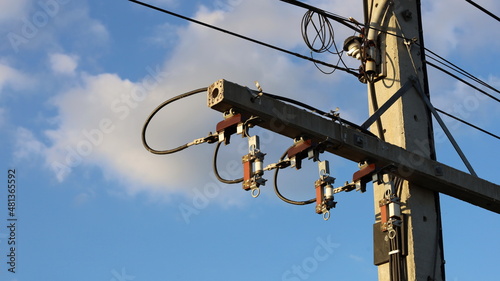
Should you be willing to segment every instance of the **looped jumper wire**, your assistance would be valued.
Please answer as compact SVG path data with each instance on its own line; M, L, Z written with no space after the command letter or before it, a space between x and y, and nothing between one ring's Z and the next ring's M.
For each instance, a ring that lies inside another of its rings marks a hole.
M160 150L155 149L150 146L147 141L146 136L147 127L155 115L162 109L166 106L174 102L179 100L199 93L206 92L207 87L194 90L188 92L174 97L164 102L154 109L148 117L144 123L141 135L142 137L142 142L145 148L150 152L154 154L163 155L175 153L185 149L193 145L196 145L207 142L208 143L212 143L217 141L217 135L209 133L207 137L196 139L192 141L172 149Z

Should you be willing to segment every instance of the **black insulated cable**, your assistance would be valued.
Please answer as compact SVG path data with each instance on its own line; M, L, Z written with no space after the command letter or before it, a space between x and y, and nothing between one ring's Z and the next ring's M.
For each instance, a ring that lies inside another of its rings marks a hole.
M150 152L154 154L164 155L173 153L178 152L187 148L193 143L187 143L172 149L158 150L151 148L147 142L146 135L147 128L152 119L161 109L170 104L181 99L200 93L208 91L206 87L193 90L188 92L174 97L164 102L154 109L148 117L144 123L141 136L142 136L142 142L144 147Z
M427 58L431 59L452 70L470 79L483 86L500 94L500 90L499 90L482 80L471 74L470 73L451 62L442 57L437 54L426 48L425 49L426 51L431 53L432 54L438 58L435 58L429 55L426 55L426 59Z
M462 123L471 127L475 129L491 136L500 140L500 136L499 136L481 128L472 124L471 123L464 120L446 112L440 109L436 108L435 108L437 112L439 112Z
M278 174L280 167L278 166L275 171L274 176L274 191L278 198L287 203L295 205L307 205L315 202L317 198L313 198L309 200L303 201L297 201L287 198L280 193L278 186ZM287 150L280 158L280 162L282 162L287 154L288 148Z
M435 61L468 78L483 86L488 88L500 94L500 90L499 90L485 82L449 61L427 48L423 49L428 52L437 57L437 59L429 55L425 55L425 58L435 60ZM470 83L469 83L438 66L426 60L425 62L429 65L458 80L473 88L490 97L498 101L498 99L492 96L484 91L478 89ZM369 28L385 34L399 38L408 42L414 41L410 38L409 38L380 29L372 27ZM420 42L415 42L416 46L421 46ZM438 57L442 61L437 60Z
M244 178L243 177L238 179L233 180L229 180L222 178L223 177L219 174L217 166L217 162L218 152L221 145L221 142L218 142L215 148L213 158L213 167L214 173L217 179L221 182L227 184L234 184L243 182Z
M477 87L455 75L444 69L432 63L427 61L426 63L430 66L452 77L456 79L474 89L489 97L494 100L498 102L500 102L500 99L495 97L483 90Z
M500 18L485 8L474 2L470 0L466 0L466 2L467 2L474 6L491 17L497 20L498 21L500 21Z
M314 12L322 15L326 17L334 20L359 33L361 33L361 29L360 28L355 25L357 25L355 21L354 22L350 19L334 14L310 5L296 0L280 0L283 2L291 4Z
M331 113L328 113L314 107L293 99L277 95L266 93L262 93L262 94L272 98L293 104L301 107L319 115L322 116L326 117L343 124L347 125L353 128L371 136L376 137L373 133L368 130L361 127L361 126L339 117Z
M128 0L128 1L150 8L173 16L195 23L230 35L273 49L303 59L322 65L332 68L340 70L353 75L357 77L359 74L349 69L344 68L322 61L311 58L288 50L266 43L228 30L199 21L195 19L184 16L149 4L140 1L134 0Z
M309 10L303 16L301 24L301 31L304 42L311 51L311 58L315 59L312 54L314 52L319 53L323 53L327 52L338 56L337 66L341 64L347 69L355 70L348 67L342 58L343 54L343 50L339 50L335 41L335 30L327 17L311 10ZM336 70L335 68L330 71L326 71L322 69L315 63L316 68L324 74L333 74ZM310 34L314 35L311 41ZM313 30L310 32L309 30L311 26Z
M303 39L306 44L308 48L317 53L321 53L326 52L330 50L334 43L334 31L333 27L326 17L323 16L312 11L307 11L304 15L302 19L301 26L301 31ZM314 30L314 37L312 40L309 38L309 34L308 30L311 25ZM317 23L315 19L315 15L317 19Z

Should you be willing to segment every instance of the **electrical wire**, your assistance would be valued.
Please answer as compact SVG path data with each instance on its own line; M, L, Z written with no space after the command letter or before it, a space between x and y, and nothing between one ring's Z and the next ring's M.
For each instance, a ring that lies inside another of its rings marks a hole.
M162 155L170 154L178 152L187 148L194 143L187 143L172 149L160 150L155 149L150 146L147 141L146 134L149 124L153 118L161 109L174 102L187 97L207 91L207 87L204 87L187 92L167 100L154 109L147 118L143 126L141 136L144 147L151 153ZM274 99L283 101L302 107L322 116L331 118L361 131L367 134L374 136L370 131L362 128L358 125L334 115L323 111L294 99L267 93L262 93L262 94ZM214 149L213 166L214 174L218 180L224 183L229 184L242 183L243 178L232 180L228 180L221 177L217 167L217 158L221 143L219 141ZM290 200L281 195L277 189L276 192L282 200L299 204L304 202L309 205L308 201L296 201ZM217 135L209 134L208 138L203 138L210 142L215 142ZM259 119L258 117L254 117L246 121L248 122ZM283 160L284 156L280 159ZM275 176L277 176L276 172ZM275 182L277 182L276 178Z
M373 82L368 82L369 90L369 94L371 101L372 108L373 112L376 112L379 108L377 99L376 90ZM384 130L381 118L377 118L376 122L377 126L378 136L381 140L385 141Z
M340 51L338 57L339 57L336 64L334 64L338 66L341 62L343 66L352 70L357 70L354 68L349 68L342 57L344 53L344 51ZM321 72L324 74L328 75L333 74L336 70L337 69L333 69L330 71L326 71L322 69L315 63L314 62L315 67ZM336 44L334 44L336 50L338 51ZM311 57L313 57L312 52L311 53ZM359 78L359 75L358 76Z
M236 37L242 39L264 46L299 58L314 62L315 63L329 67L340 70L353 75L357 77L359 74L349 69L340 67L323 61L318 60L296 53L261 41L248 37L242 35L228 30L217 27L195 19L184 16L149 4L140 1L134 0L127 0L129 1L152 9L174 16L197 24L219 31Z
M454 70L482 85L500 94L500 91L487 83L476 77L459 67L449 61L438 55L434 52L429 49L424 47L423 49L428 52L436 56L440 59L446 62L448 67L452 66ZM364 34L365 38L370 29L372 29L382 33L402 39L406 41L413 41L413 38L407 38L403 36L384 30L368 25L371 21L372 14L374 6L374 0L369 11L370 12L365 14L365 21ZM314 11L318 10L318 12L327 13L327 12L309 5L298 2L300 1L285 0L281 0L281 1L297 5ZM447 72L440 68L443 72L458 80L463 82L477 90L477 88L466 82ZM490 12L476 4L478 8L489 14L491 16L498 20L498 17L494 16ZM338 22L346 21L346 19L339 18L335 18ZM490 97L492 96L483 91L479 91L482 93ZM436 60L436 59L428 55L424 57ZM422 47L422 44L415 42L416 45ZM469 0L465 0L474 5L475 3ZM365 1L365 10L368 8ZM357 32L361 33L361 30L357 30ZM426 61L427 64L431 64L430 63Z
M406 280L406 277L403 254L403 244L402 232L401 228L404 227L402 217L401 217L396 220L391 222L391 227L388 231L389 249L389 258L390 280L397 281ZM400 177L394 176L391 181L392 181L391 195L391 201L393 196L400 198L403 185L404 179Z
M318 8L299 1L293 0L280 0L280 1L300 7L314 12L319 14L323 16L334 20L359 33L361 33L361 28L359 28L359 23L355 20L351 18L346 18L332 13Z
M396 176L394 180L395 189L394 193L397 197L401 198L401 193L403 188L404 180L403 178L399 177Z
M425 58L433 60L442 65L459 74L464 76L473 81L485 87L498 93L500 93L500 91L492 86L463 69L446 59L427 48L423 47L423 43L414 42L414 40L407 38L403 35L403 36L396 34L377 29L372 27L368 27L379 31L383 33L397 37L409 42L413 42L421 48L421 52L425 52ZM500 101L499 99L469 82L465 80L437 65L427 60L426 59L425 64L430 66L452 77L496 101ZM498 136L481 128L459 118L441 110L436 110L467 125L491 136L498 138ZM427 54L428 51L431 55ZM371 13L370 16L371 19Z
M368 13L367 7L368 9L368 4L367 6L368 1L362 1L366 3L364 3L364 9L366 12L364 16L365 16L365 21L363 37L366 38L368 37L368 33L370 29L371 28L376 29L373 27L371 27L370 23L371 23L373 12L375 1L371 1L371 4L369 12Z
M427 54L424 56L427 58L432 59L459 73L480 84L500 94L500 90L499 90L466 71L455 64L446 59L429 49L425 47L424 48L425 51L439 58L439 60ZM408 38L404 36L397 34L371 26L365 26L365 35L368 31L368 29L372 29L385 34L399 38L408 42L412 42L414 41L413 38ZM454 78L465 83L470 86L474 88L470 83L467 83L441 68L437 69L440 70ZM418 42L414 42L418 46L422 48L422 44ZM491 97L489 94L483 91L479 91L486 95ZM431 64L431 63L425 60L426 64ZM369 18L371 18L371 14Z
M490 89L500 94L500 90L497 89L480 79L473 75L446 59L440 56L434 52L426 48L425 47L426 52L430 52L433 55L437 57L438 58L435 58L429 55L426 55L426 58L429 58L454 71L476 82L481 85Z
M320 53L327 52L333 46L334 42L334 30L332 25L329 20L324 15L318 14L313 11L309 10L304 15L302 19L301 26L301 31L303 39L306 44L308 48L315 52ZM315 33L314 39L311 42L308 31L309 26L313 26ZM319 40L320 45L318 47L314 47ZM314 17L316 14L318 23L315 22Z
M390 268L390 280L394 281L398 281L405 280L403 273L402 259L401 238L401 232L399 226L393 226L392 232L394 231L393 237L389 239L389 246L390 252L389 256L390 262L389 260Z
M213 159L213 170L216 177L220 182L227 184L233 184L240 183L244 181L244 177L233 180L229 180L222 178L218 171L217 164L218 152L222 143L223 142L218 142L214 150ZM252 116L247 120L245 122L243 126L244 129L243 132L244 137L249 137L249 133L248 132L249 126L253 121L258 120L259 120L259 117Z
M151 148L147 142L146 137L146 131L149 124L152 119L161 109L170 104L181 99L200 93L208 91L206 86L205 88L201 88L194 90L188 92L174 97L164 102L152 111L144 123L141 135L143 144L146 149L150 152L154 154L164 155L173 153L178 152L185 149L190 146L190 142L172 149L158 150Z
M467 2L474 6L483 12L490 16L498 21L500 21L500 18L485 8L470 0L466 0L466 2Z
M495 97L494 96L479 88L475 86L461 78L442 68L438 66L433 63L427 61L427 64L440 71L456 79L474 89L480 92L494 100L498 102L500 102L500 99Z
M348 67L344 68L309 57L296 53L271 45L245 36L211 25L205 23L191 18L186 17L181 15L140 1L134 0L128 0L131 2L175 16L185 20L193 22L216 30L224 33L268 47L288 54L293 55L299 58L311 61L316 64L323 65L334 69L338 69L344 71L357 77L360 75L351 69L347 68ZM281 0L281 1L307 8L323 14L339 22L344 24L357 32L361 32L360 28L356 28L349 24L347 24L350 20L327 12L309 5L296 1ZM405 40L412 40L396 34L372 27L367 27L389 35L398 37ZM455 75L451 77L457 78ZM483 90L479 92L485 93ZM448 74L450 72L444 72ZM466 84L470 86L470 83Z
M436 111L437 111L447 116L456 120L473 128L491 136L500 140L500 136L499 136L481 128L470 123L453 115L446 112L440 109L436 108L435 107Z
M322 116L330 118L335 121L337 121L340 123L345 124L353 128L371 136L376 137L373 133L366 129L361 127L361 126L339 117L335 114L329 113L326 112L306 104L296 100L289 98L277 95L266 93L262 93L262 94L272 98L290 103L301 107L319 115Z
M287 198L280 193L278 186L278 174L280 167L278 166L275 171L274 176L274 181L273 179L274 185L274 191L278 198L287 203L295 205L307 205L315 202L317 198L313 198L309 200L303 201L297 201ZM287 150L280 158L280 162L282 162L287 154L288 148Z
M213 158L213 170L216 177L220 182L227 184L234 184L243 182L244 178L243 177L238 179L232 180L228 180L221 177L218 171L217 165L217 161L218 153L220 147L222 143L220 142L218 142L215 148Z
M434 60L439 63L468 78L500 94L500 90L497 89L484 81L480 79L453 63L429 49L425 47L423 48L426 52L425 58L428 58ZM368 27L385 34L399 38L404 40L408 42L412 42L415 41L411 38L408 38L400 35L383 30L372 27ZM463 82L463 81L452 75L448 72L440 68L441 71L449 75L458 80ZM437 59L427 54L428 52L440 59ZM423 45L417 42L413 42L420 47ZM432 64L426 60L425 63L428 64ZM484 94L489 95L483 91L480 91ZM470 84L466 84L472 87Z
M348 67L342 58L344 51L339 49L335 41L334 29L328 18L324 15L311 10L309 10L304 15L301 22L301 34L306 45L311 51L311 58L314 58L312 52L321 53L327 52L338 56L337 66L341 63L347 69L356 70ZM315 63L314 64L317 69L324 74L331 74L335 72L335 68L330 71L326 71L322 69ZM314 29L315 35L312 41L309 37L309 28L311 25ZM334 52L332 49L333 46Z
M318 37L321 43L320 48L315 48L309 41L306 35L304 40L308 42L308 46L313 50L323 52L331 47L333 43L338 53L333 36L333 29L326 18L326 16L345 23L348 19L342 18L319 9L313 9L320 17L320 28L314 26L318 33L313 42L313 44ZM256 40L225 30L172 12L135 0L129 0L129 1L172 15L225 33L263 45L281 51L312 61L316 64L320 64L325 65L334 69L341 69L357 76L358 74L348 69L341 68L337 66L325 63L321 61L284 50ZM143 129L143 136L142 134L143 143L147 150L156 154L168 154L180 151L188 147L188 143L173 149L165 150L156 150L151 148L147 143L145 135L146 128L152 118L161 108L183 96L179 96L167 101L156 109L147 120ZM453 67L452 69L464 75L478 83L495 91L500 93L498 90L438 55L430 50L426 48L424 49L428 51ZM500 100L475 86L438 66L430 62L426 62L431 66L443 72L473 88L493 99L500 102ZM268 94L266 95L298 105L324 116L331 117L333 115L288 98ZM453 116L449 116L455 119L492 136L498 138L498 136ZM341 122L372 135L374 134L369 131L363 129L357 125L340 118L336 118ZM399 37L403 39L408 40L407 38L381 30L377 30L386 34ZM306 13L305 19L312 17L313 13ZM426 56L443 64L433 57ZM311 8L306 3L304 7ZM292 1L296 5L298 1ZM288 3L291 1L281 0ZM207 90L205 88L199 90Z
M427 54L425 56L426 59L430 59L435 61L444 66L472 80L477 83L494 91L500 94L500 90L494 87L463 69L459 67L455 64L446 59L427 48L424 48L426 52L428 52L437 57L436 58ZM433 67L438 70L452 77L487 96L497 101L500 101L499 99L495 97L483 90L462 79L448 71L425 59L426 64ZM378 31L406 40L413 41L411 39L388 32L378 30ZM422 45L416 42L414 43L418 46Z
M321 67L314 63L314 66L322 73L326 75L330 75L334 73L336 69L332 69L331 71L328 71L321 69ZM340 61L340 57L336 64L337 65L339 65ZM313 59L313 53L311 50L311 56Z
M430 53L436 57L426 54L425 57L431 59L455 72L460 74L472 80L477 83L494 91L500 94L500 91L487 83L478 78L446 59L440 56L434 52L426 48L424 48L425 51ZM448 71L426 60L426 64L452 77L474 89L491 98L496 101L500 101L500 99L497 98L483 90L462 79ZM444 111L440 109L434 108L439 112L462 123L482 132L498 139L500 139L500 137L488 131L470 123L464 120Z

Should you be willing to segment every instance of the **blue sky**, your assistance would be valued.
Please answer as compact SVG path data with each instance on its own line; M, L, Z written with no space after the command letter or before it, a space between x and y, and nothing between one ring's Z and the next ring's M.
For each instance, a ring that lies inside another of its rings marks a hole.
M313 206L289 206L275 197L270 181L255 200L238 185L224 185L217 182L211 170L212 145L203 144L170 156L152 155L143 148L140 138L141 127L150 111L164 100L196 88L205 87L222 78L253 88L256 80L268 92L294 98L325 110L339 108L343 118L360 123L367 118L366 86L347 74L324 75L309 62L195 25L126 1L26 0L10 1L0 0L0 123L1 137L0 164L6 182L8 169L15 169L17 181L16 206L16 274L8 273L7 187L0 188L0 279L21 281L44 280L251 280L377 280L376 268L372 262L373 201L370 186L367 193L336 194L337 207L327 223L314 213ZM500 46L498 22L461 0L423 1L425 46L500 89L497 51ZM305 55L309 53L300 35L300 21L304 10L278 1L232 0L202 1L150 0L151 3ZM441 196L447 280L499 280L498 260L500 223L498 215L446 196ZM154 147L167 148L207 135L223 117L205 106L204 94L181 101L161 112L151 124L148 135ZM500 113L497 102L430 68L431 97L435 105L498 135ZM500 156L498 140L443 117L480 177L500 184L496 160ZM301 200L312 198L317 175L315 163L305 163L302 171L287 170L280 172L280 184L288 196ZM239 177L240 157L246 153L244 140L234 137L231 146L222 147L219 169L233 179ZM257 128L251 131L260 134L267 164L275 162L292 141ZM335 0L315 0L310 3L344 16L362 19L362 6ZM356 164L332 155L321 155L329 161L338 186L352 177ZM437 156L440 161L459 169L465 168L449 143L436 128ZM352 32L334 24L336 41L340 44ZM500 4L493 0L476 1L498 15ZM333 57L323 56L324 60L335 62ZM264 176L271 180L272 172Z

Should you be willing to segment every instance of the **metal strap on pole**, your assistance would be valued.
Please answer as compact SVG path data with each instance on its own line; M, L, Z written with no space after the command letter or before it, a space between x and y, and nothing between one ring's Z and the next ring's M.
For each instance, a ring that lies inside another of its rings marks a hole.
M450 141L453 146L459 155L461 159L469 171L471 175L477 177L477 175L470 163L456 141L455 140L445 124L431 103L428 97L423 92L419 81L414 76L409 79L412 81L413 85L419 93L422 99L430 110Z
M360 126L364 129L367 129L384 114L386 110L390 108L394 103L397 100L412 87L412 82L408 81L392 96L377 110Z

